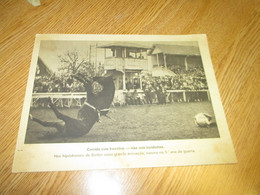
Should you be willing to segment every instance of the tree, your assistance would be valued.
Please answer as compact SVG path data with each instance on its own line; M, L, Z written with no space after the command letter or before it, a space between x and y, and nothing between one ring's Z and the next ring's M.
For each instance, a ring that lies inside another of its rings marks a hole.
M103 66L99 64L98 68L96 69L93 63L92 65L87 59L81 57L77 51L68 51L62 55L58 56L60 60L61 64L60 68L58 69L64 71L65 74L69 74L69 75L78 73L79 72L87 76L89 76L102 75L104 71L104 66Z
M82 67L87 65L88 63L86 59L82 58L80 59L78 52L76 51L70 52L72 51L68 51L63 55L58 56L60 60L61 64L59 70L63 70L65 73L74 74L78 72Z

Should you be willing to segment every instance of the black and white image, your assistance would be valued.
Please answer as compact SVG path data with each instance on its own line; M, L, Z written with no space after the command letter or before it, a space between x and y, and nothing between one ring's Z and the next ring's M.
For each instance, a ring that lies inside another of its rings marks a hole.
M181 35L177 36L143 35L61 35L47 34L36 36L29 75L13 167L13 172L52 171L122 168L175 166L230 163L236 162L236 158L229 132L217 85L205 35Z
M208 64L203 64L199 46L197 41L168 42L106 41L77 41L41 40L34 84L29 118L26 135L25 143L56 143L91 142L138 141L161 140L218 138L219 134L212 105L204 68Z

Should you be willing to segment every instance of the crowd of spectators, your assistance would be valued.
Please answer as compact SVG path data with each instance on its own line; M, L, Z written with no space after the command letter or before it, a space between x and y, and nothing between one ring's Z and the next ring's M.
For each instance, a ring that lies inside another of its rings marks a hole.
M162 77L143 77L142 82L142 88L144 89L148 87L151 87L156 88L160 87L166 90L201 90L208 89L205 75L202 69L194 68L195 69L190 69L186 71L187 70L179 69L178 69L173 72L177 75L173 77L166 76Z
M173 70L172 71L177 75L173 77L169 76L160 77L144 76L142 78L142 88L144 92L144 96L138 95L137 97L136 90L130 94L129 89L126 95L126 104L142 104L144 103L151 104L156 102L160 104L166 104L166 102L201 101L208 100L207 93L200 90L208 90L206 79L204 72L202 68L195 68L187 70L179 68ZM186 101L183 95L183 90L187 91L186 92ZM167 93L171 90L175 90L175 92L176 93ZM180 90L179 92L176 90Z
M37 76L34 83L34 92L39 93L43 93L50 92L48 93L55 92L84 92L85 90L83 84L78 81L70 76L65 75L59 76L58 76L54 74L53 75L49 77L47 76Z
M174 77L170 76L158 77L154 77L147 75L142 77L142 92L136 90L141 88L139 79L133 79L133 84L131 85L130 80L126 82L127 86L127 91L125 94L125 100L126 104L154 104L152 103L166 104L166 102L172 102L195 101L203 101L208 100L207 93L200 90L208 90L205 74L202 68L195 68L187 70L179 68L176 68L172 70L176 75ZM57 75L53 74L52 76L37 76L35 80L34 87L34 93L76 92L85 92L83 84L77 80L68 75ZM185 100L183 94L183 89L186 95ZM176 91L173 93L168 93L172 90ZM98 92L100 86L94 87L98 89Z
M202 69L196 68L187 70L181 69L175 69L173 70L176 76L172 77L166 76L162 77L142 76L142 89L152 88L155 90L160 88L162 90L204 90L208 89L206 80L205 75ZM42 93L47 92L85 92L83 84L78 81L70 76L64 75L59 76L54 74L50 77L46 76L37 76L35 80L34 87L34 92ZM126 82L127 85L127 89L140 89L140 81L134 80L133 84Z

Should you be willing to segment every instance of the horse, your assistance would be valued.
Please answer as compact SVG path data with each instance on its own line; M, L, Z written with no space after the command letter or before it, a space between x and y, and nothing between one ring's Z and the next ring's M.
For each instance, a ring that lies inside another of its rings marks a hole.
M64 137L80 137L88 133L96 122L99 120L99 115L98 111L91 106L89 106L85 105L85 116L78 119L70 117L66 115L59 112L55 105L52 102L51 98L48 98L48 102L51 108L58 119L63 120L59 122L53 122L43 121L34 117L30 114L30 119L40 124L45 127L53 127L57 129L56 135ZM48 137L48 133L46 136Z
M79 73L75 75L72 76L79 81L84 85L87 94L87 102L89 105L94 107L100 114L100 116L106 116L109 118L107 114L112 103L114 98L115 91L115 87L113 79L111 76L105 77L100 77L86 78L81 74ZM93 84L94 82L97 82L104 88L99 92L97 94L93 92ZM84 104L80 109L79 113L84 111Z
M53 127L57 129L57 134L66 137L81 137L89 132L96 122L98 122L101 115L105 115L109 112L109 108L113 100L115 89L112 77L94 77L91 79L84 79L79 76L74 76L83 83L87 92L87 101L83 104L78 113L78 118L73 118L59 112L55 105L52 103L51 98L48 98L48 103L58 119L63 120L60 122L53 122L43 121L34 117L30 114L30 119L46 127ZM103 88L101 92L94 95L92 85L95 81L99 83Z

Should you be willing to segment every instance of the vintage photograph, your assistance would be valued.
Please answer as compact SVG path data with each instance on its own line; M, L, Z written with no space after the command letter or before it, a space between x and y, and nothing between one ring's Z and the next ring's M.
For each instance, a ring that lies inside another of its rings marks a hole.
M31 63L13 166L13 172L52 171L63 171L95 169L179 166L224 163L236 163L236 158L219 94L205 35L181 35L177 36L143 35L61 35L47 34L36 36Z
M128 41L121 40L111 41L55 40L41 40L38 54L27 126L24 144L51 143L80 143L166 140L220 138L220 136L214 113L205 68L210 64L203 64L201 53L198 41Z

